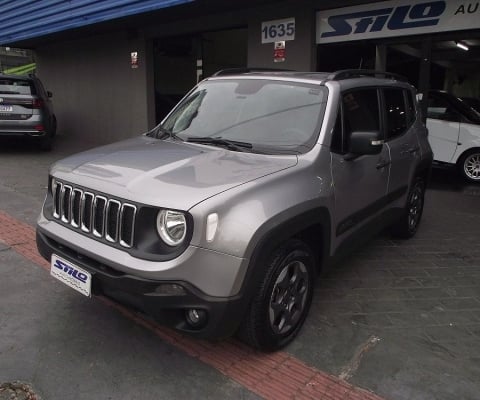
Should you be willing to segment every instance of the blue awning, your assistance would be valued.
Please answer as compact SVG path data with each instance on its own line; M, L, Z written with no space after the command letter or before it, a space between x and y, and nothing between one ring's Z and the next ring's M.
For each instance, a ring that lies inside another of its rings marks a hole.
M1 2L0 9L0 45L5 45L54 33L137 14L144 13L195 1L193 0L14 0L16 1Z

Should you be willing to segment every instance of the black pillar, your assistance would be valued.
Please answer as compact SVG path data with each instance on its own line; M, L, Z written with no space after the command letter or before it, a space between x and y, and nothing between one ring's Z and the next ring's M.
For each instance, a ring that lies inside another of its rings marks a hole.
M425 123L426 122L428 101L427 100L430 87L431 58L432 41L430 36L426 36L422 41L422 51L420 63L419 80L418 88L418 92L422 94L421 108L422 112L422 117Z

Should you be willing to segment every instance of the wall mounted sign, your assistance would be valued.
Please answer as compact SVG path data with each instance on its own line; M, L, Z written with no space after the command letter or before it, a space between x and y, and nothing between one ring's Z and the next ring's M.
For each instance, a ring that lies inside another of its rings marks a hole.
M480 29L480 2L453 0L428 1L422 0L392 0L382 2L322 11L317 12L316 19L316 42L321 44L357 40L440 32L471 29Z
M138 68L138 52L131 52L131 68L134 69Z
M289 18L287 19L275 20L263 22L261 28L261 33L262 39L261 43L273 43L279 41L286 41L295 39L295 18Z
M285 46L285 41L278 41L274 43L274 61L275 63L280 62L284 62L285 60L286 53Z

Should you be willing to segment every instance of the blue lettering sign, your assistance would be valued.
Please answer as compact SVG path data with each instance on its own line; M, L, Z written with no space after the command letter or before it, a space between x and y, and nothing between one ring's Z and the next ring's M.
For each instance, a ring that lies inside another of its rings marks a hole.
M54 264L53 266L65 272L69 275L73 277L83 283L87 283L86 282L88 278L86 274L82 273L76 269L69 265L57 259L56 259Z
M394 8L388 8L331 16L328 19L328 23L334 30L320 34L322 38L359 34L371 32L380 32L385 28L389 30L397 30L424 27L437 25L446 8L446 1L434 1L418 4L401 6Z

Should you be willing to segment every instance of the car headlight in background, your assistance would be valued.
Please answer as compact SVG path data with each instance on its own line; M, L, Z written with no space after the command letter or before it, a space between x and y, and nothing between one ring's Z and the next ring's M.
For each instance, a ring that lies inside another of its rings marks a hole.
M162 210L158 212L156 224L158 233L162 240L168 245L173 247L181 244L185 239L187 230L186 221L185 215L181 212L170 210Z

